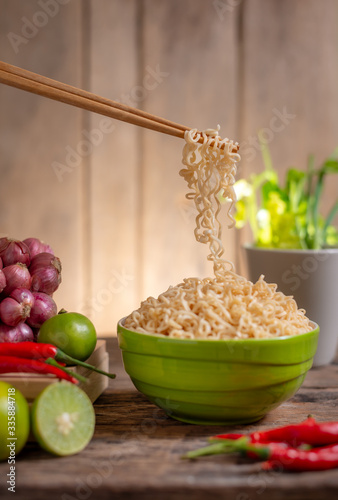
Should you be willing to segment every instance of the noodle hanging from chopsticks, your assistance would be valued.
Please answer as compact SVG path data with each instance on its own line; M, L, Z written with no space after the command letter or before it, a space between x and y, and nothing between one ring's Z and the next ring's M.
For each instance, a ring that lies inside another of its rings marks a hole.
M207 258L213 262L214 278L188 278L178 285L171 287L157 298L150 297L141 303L140 308L130 314L125 321L124 327L141 332L156 334L185 339L214 339L267 338L294 335L310 331L312 328L304 310L298 308L294 299L276 290L278 285L266 283L263 276L254 284L236 273L233 265L230 261L223 259L222 228L218 218L221 208L220 196L231 201L228 213L231 228L235 223L230 211L236 200L233 186L240 154L233 152L238 144L228 139L221 140L218 129L209 129L201 133L191 129L185 133L186 143L183 150L183 168L180 173L188 185L189 191L186 197L194 202L197 209L196 224L194 232L197 241L209 245L210 253ZM198 142L202 134L203 144Z

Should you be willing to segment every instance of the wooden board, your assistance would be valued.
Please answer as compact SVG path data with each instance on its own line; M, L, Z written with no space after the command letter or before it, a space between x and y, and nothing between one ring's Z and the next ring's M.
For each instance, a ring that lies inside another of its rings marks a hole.
M0 375L0 380L12 384L16 389L20 390L29 402L32 402L44 388L50 384L57 383L58 379L52 375L48 375L42 376L38 374L31 374L11 373L4 375ZM69 367L70 370L87 378L87 382L79 382L78 386L85 391L93 403L98 398L108 386L108 377L107 377L83 367L79 366L75 367ZM106 350L106 342L99 338L96 348L90 357L88 358L87 363L103 371L108 371L109 367L109 356Z

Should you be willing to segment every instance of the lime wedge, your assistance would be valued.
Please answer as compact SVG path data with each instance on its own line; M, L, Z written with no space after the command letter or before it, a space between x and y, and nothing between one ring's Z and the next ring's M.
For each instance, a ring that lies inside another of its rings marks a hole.
M36 439L43 449L58 456L63 456L75 454L84 449L90 441L93 435L95 427L95 414L93 406L90 400L84 391L75 385L65 381L48 385L33 402L31 414L32 418L32 430Z

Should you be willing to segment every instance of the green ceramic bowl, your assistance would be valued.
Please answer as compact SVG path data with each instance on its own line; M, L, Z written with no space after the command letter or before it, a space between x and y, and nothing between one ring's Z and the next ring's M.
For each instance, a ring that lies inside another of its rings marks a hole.
M124 367L136 388L171 417L185 422L197 424L242 424L256 421L294 395L304 381L307 371L311 368L318 341L319 327L314 322L312 331L295 336L268 339L228 340L183 340L136 332L124 328L122 319L118 324L118 341L122 352Z

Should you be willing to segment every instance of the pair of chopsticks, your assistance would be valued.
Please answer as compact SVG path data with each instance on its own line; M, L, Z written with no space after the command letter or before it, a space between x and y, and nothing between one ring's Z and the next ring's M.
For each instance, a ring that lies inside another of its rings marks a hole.
M131 107L115 101L107 99L92 93L57 81L23 69L4 62L0 61L0 83L8 85L58 101L83 109L146 128L181 138L184 138L185 131L190 130L190 128L151 114L139 109ZM237 152L238 146L234 144L233 152ZM200 142L203 142L202 137Z

